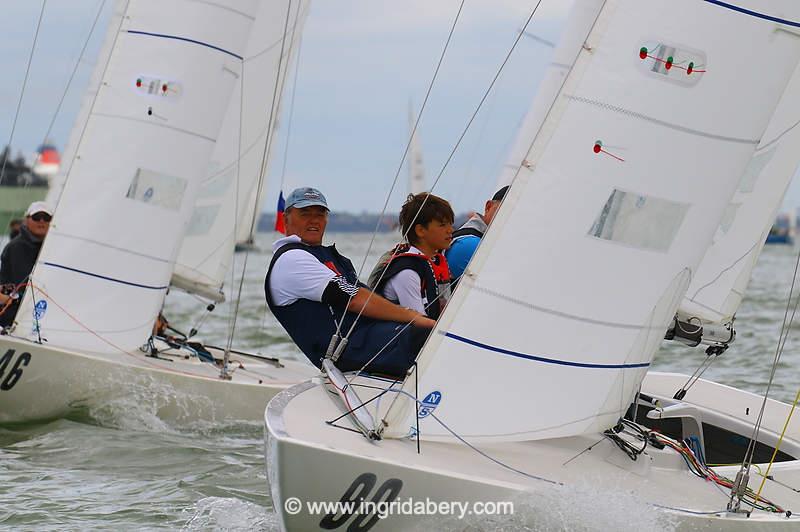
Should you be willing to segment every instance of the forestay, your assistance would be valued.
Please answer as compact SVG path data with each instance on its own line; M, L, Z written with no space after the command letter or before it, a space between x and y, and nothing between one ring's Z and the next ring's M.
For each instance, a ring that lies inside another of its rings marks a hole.
M56 207L62 191L64 182L74 160L78 144L87 121L111 54L127 4L126 0L115 0L102 44L97 57L88 85L81 102L81 106L69 136L62 158L62 163L56 176L51 180L46 200L49 205Z
M543 122L497 216L419 359L419 396L437 398L434 414L461 436L475 441L544 439L599 431L613 426L628 407L703 256L798 61L800 42L789 26L766 17L783 17L800 22L800 4L787 0L737 2L752 13L717 2L690 0L670 1L607 0L588 30L588 36ZM388 436L403 436L415 424L413 402L400 399L385 417ZM429 406L419 413L422 439L448 439L453 436L429 415ZM412 394L416 383L412 374L404 385Z
M215 2L130 0L96 98L91 109L53 223L32 276L32 283L18 316L18 333L46 339L50 345L93 351L131 350L146 341L161 305L185 229L192 212L199 181L204 176L236 79L240 75L241 60L256 10L257 1L219 0Z
M786 190L798 166L800 150L800 108L800 68L794 74L762 139L740 179L738 188L724 214L714 240L714 245L709 249L695 275L680 308L683 317L698 317L704 322L729 323L740 305L753 269L761 252Z
M254 213L261 204L257 197L259 182L267 168L280 107L279 103L291 60L292 50L296 47L309 6L308 0L271 1L262 0L247 49L244 65L244 91L237 81L206 176L202 183L192 217L178 257L171 283L176 287L219 301L224 299L222 287L231 264L235 242L249 240ZM276 78L279 90L275 93ZM284 42L284 27L287 32Z

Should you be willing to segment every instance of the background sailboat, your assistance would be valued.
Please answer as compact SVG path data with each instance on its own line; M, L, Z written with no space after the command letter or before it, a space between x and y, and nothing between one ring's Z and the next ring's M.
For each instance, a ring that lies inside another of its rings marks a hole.
M149 341L204 177L235 87L243 73L242 66L254 20L270 2L218 2L213 4L184 2L168 6L148 0L131 0L115 13L96 76L97 93L78 120L70 166L52 225L18 314L14 334L0 338L1 366L7 378L0 400L0 421L16 421L61 415L77 404L105 400L109 394L124 393L139 385L165 395L163 413L174 418L253 418L269 397L288 382L297 382L313 372L306 363L259 362L240 353L221 379L219 367L183 352L161 351Z
M764 528L797 526L766 501L749 518L726 510L728 492L718 491L705 464L697 467L698 479L688 475L683 444L632 424L618 424L634 400L647 369L709 247L800 58L800 42L792 28L799 24L800 9L786 2L656 2L616 0L578 3L553 62L555 66L537 99L538 118L518 166L505 201L412 371L402 384L357 377L346 390L330 368L331 387L348 396L348 406L333 404L326 386L308 383L292 388L271 402L266 415L273 494L277 502L296 495L302 500L350 500L351 495L388 501L404 498L466 501L507 500L528 491L541 503L559 485L572 486L590 477L599 491L625 490L637 493L646 508L663 507L683 522L719 529L748 529L756 519ZM770 483L763 496L791 505L800 502L792 488L800 478L800 433L795 429L786 436L787 461L781 464L788 487ZM281 514L287 528L347 523L351 516L313 516L301 510L298 515ZM338 487L313 485L293 473L293 464L301 463L342 482ZM789 405L768 403L766 445L772 445ZM379 444L328 423L355 408L351 420ZM759 402L754 396L722 387L715 391L736 406ZM718 427L731 412L706 409L695 417ZM750 435L752 419L726 425L736 436ZM415 518L390 516L382 526L409 526ZM352 526L376 525L377 515L355 516ZM757 76L743 66L758 60L761 67ZM704 444L716 444L709 428ZM759 102L742 110L741 101Z
M303 0L290 2L264 2L254 22L254 28L243 63L243 86L236 85L218 136L206 177L202 180L195 207L180 249L171 281L173 286L218 302L224 300L223 285L231 268L235 244L251 241L251 230L255 232L266 187L264 181L271 157L284 86L310 4Z

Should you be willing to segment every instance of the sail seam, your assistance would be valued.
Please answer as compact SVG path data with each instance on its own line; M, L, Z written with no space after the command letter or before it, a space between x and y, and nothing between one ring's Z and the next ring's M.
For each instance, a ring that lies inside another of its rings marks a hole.
M97 278L130 286L154 290L164 290L168 288L168 286L153 286L141 284L105 276L86 271L73 268L67 266L49 262L45 262L42 264L49 266Z
M652 123L678 131L707 138L729 142L752 145L757 145L761 139L750 139L720 135L691 128L668 122L634 111L592 99L571 95L565 95L566 99L595 106L634 118Z
M150 125L169 129L215 143L216 139L188 130L152 121L148 120L145 120L128 116L108 114L106 113L93 113L94 116L116 119L134 121Z
M444 335L449 338L477 347L494 352L534 361L558 365L595 369L626 369L645 368L650 366L649 362L645 363L625 364L603 364L580 362L568 361L532 355L513 351L486 344L457 335L447 331Z
M181 41L202 46L219 51L243 61L243 57L235 53L217 46L202 41L180 36L148 32L137 30L127 30L127 33L131 34L148 36Z
M170 264L173 262L164 258L135 251L121 247L112 245L109 243L61 232L56 233L56 231L51 229L49 234L53 235L57 233L58 237L77 240L96 245L100 247L122 252L127 254L161 263Z
M666 330L665 327L611 322L593 319L579 316L543 307L537 306L532 304L474 284L469 287L473 290L487 294L524 307L533 310L573 320L591 324L609 327L625 329L640 330L650 329L655 330Z
M758 18L770 21L795 27L800 27L800 22L797 22L757 12L718 0L703 0L706 2L724 8Z

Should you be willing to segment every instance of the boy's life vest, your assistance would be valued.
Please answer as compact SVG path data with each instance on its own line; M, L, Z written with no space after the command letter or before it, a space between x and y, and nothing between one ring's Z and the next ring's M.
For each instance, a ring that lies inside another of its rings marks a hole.
M382 255L369 277L367 285L375 292L383 296L383 290L390 279L405 269L410 269L416 272L421 280L420 295L425 303L426 315L432 319L438 319L450 295L450 273L446 258L443 253L437 253L431 257L410 250L410 245L402 242Z

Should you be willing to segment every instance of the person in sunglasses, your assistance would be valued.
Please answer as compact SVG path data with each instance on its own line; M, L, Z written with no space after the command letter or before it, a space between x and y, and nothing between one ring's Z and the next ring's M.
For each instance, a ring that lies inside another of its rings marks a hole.
M33 269L44 239L48 232L53 214L52 208L44 202L36 201L28 207L19 234L6 245L0 255L0 326L7 327L12 324L15 316L29 276Z

